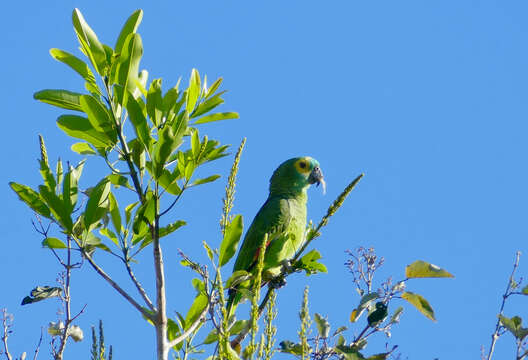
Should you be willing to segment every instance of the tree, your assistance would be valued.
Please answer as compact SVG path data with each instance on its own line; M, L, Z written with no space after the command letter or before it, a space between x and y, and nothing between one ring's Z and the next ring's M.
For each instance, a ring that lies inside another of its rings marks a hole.
M85 93L66 90L43 90L34 94L35 99L71 111L57 119L57 126L68 135L82 141L71 146L74 152L104 161L109 171L94 184L82 190L79 185L85 162L64 165L60 159L52 170L44 140L40 137L40 172L44 183L36 189L14 182L9 184L22 201L36 213L38 221L35 227L44 238L42 244L50 250L64 268L61 287L37 287L22 303L27 304L53 297L61 297L66 310L64 318L48 328L57 344L53 349L54 359L62 359L68 339L82 340L84 333L73 323L82 310L73 316L69 290L71 274L85 260L95 272L133 306L155 329L158 360L168 359L170 349L183 353L182 359L199 350L193 340L207 319L211 324L209 333L203 340L204 344L216 344L212 354L223 358L271 358L274 352L275 289L269 286L261 298L260 280L264 250L260 252L258 272L254 275L243 272L231 273L224 282L222 271L234 254L243 231L243 216L231 214L236 176L245 139L238 148L227 184L220 229L223 240L219 249L212 249L206 242L202 243L211 263L203 266L181 252L182 263L198 275L193 284L197 294L187 314L169 318L165 288L164 259L160 240L185 225L184 219L168 223L166 216L187 191L219 179L219 174L196 179L194 172L204 164L226 156L228 147L199 134L199 127L210 122L238 118L236 112L214 112L222 102L221 77L209 85L206 77L193 69L186 89L180 89L180 81L163 93L161 79L148 80L148 71L139 69L144 46L137 30L143 15L141 10L134 12L125 23L113 48L101 42L76 8L73 12L74 29L87 62L63 50L51 49L51 56L73 69L84 81ZM379 264L372 252L361 249L350 266L361 299L349 318L355 323L363 313L368 313L366 326L352 341L346 342L341 328L330 336L330 326L322 315L315 315L318 334L314 341L308 338L310 323L307 291L304 297L301 313L300 343L282 341L280 351L302 357L361 359L367 337L375 333L388 333L401 314L399 307L387 321L389 302L396 298L404 299L430 319L434 319L433 309L421 295L404 291L407 279L423 277L452 277L447 271L421 261L409 265L406 270L406 278L394 284L386 281L379 290L372 287L372 276ZM326 214L317 225L309 223L304 244L281 274L282 279L303 270L309 276L326 270L318 250L306 250L362 178L362 174L353 179L328 209ZM227 316L225 290L245 281L252 284L245 295L251 302L250 318L242 320ZM134 274L136 256L146 249L151 249L155 268L155 293L153 301ZM107 274L94 257L95 252L105 252L112 255L122 263L137 292L133 295ZM264 332L259 340L258 319L266 311ZM134 193L135 199L123 206L123 191ZM376 355L370 359L387 358L395 349ZM249 334L249 343L242 351L240 344ZM336 345L329 346L330 337L336 338ZM45 221L54 226L52 231Z

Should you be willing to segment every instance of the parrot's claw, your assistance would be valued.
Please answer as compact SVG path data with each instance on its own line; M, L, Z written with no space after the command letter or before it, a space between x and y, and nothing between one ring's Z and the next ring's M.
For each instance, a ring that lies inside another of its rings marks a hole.
M270 281L270 287L274 288L272 289L277 289L281 288L286 285L286 281L282 276L281 278L280 276L275 278Z
M282 267L282 272L285 274L289 274L293 272L293 269L291 261L288 259L286 259L282 261L281 264L283 268Z

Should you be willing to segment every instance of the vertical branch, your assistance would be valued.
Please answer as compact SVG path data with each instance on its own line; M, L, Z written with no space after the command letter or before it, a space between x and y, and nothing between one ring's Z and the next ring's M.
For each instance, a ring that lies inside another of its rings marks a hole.
M65 267L65 279L63 285L63 289L64 295L62 298L64 304L65 310L65 326L62 333L58 352L54 355L56 360L61 360L63 356L69 334L69 329L71 321L70 292L71 263L71 237L67 235L67 255L66 264L62 265Z
M167 335L167 326L168 322L166 312L166 296L165 289L164 266L161 246L159 239L159 197L158 188L156 183L156 190L154 196L156 216L154 220L154 224L150 228L153 241L153 252L155 272L156 282L156 305L157 311L154 324L156 329L157 347L157 359L167 359L169 350Z
M517 251L516 256L511 274L508 281L505 292L502 297L502 301L496 324L494 333L491 336L491 342L489 352L486 360L491 360L492 358L495 346L497 340L500 336L500 331L502 327L500 320L500 316L502 316L507 298L511 295L510 291L513 283L514 283L514 276L519 264L520 256L520 251Z

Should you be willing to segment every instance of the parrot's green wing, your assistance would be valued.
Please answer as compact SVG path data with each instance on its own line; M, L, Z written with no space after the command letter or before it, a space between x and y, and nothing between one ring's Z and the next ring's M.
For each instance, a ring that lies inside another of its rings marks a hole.
M266 233L268 234L268 244L272 244L284 236L288 236L287 231L290 225L292 218L289 201L281 197L276 196L269 197L258 212L246 234L234 266L234 271L241 270L251 271L256 261L259 249Z

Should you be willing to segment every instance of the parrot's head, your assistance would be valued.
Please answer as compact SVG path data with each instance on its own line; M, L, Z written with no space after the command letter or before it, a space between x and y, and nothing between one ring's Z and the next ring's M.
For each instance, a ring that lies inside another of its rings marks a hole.
M289 159L282 163L274 172L270 180L270 192L275 193L299 193L305 191L312 184L322 185L324 193L326 186L320 166L318 161L310 157L306 156Z

